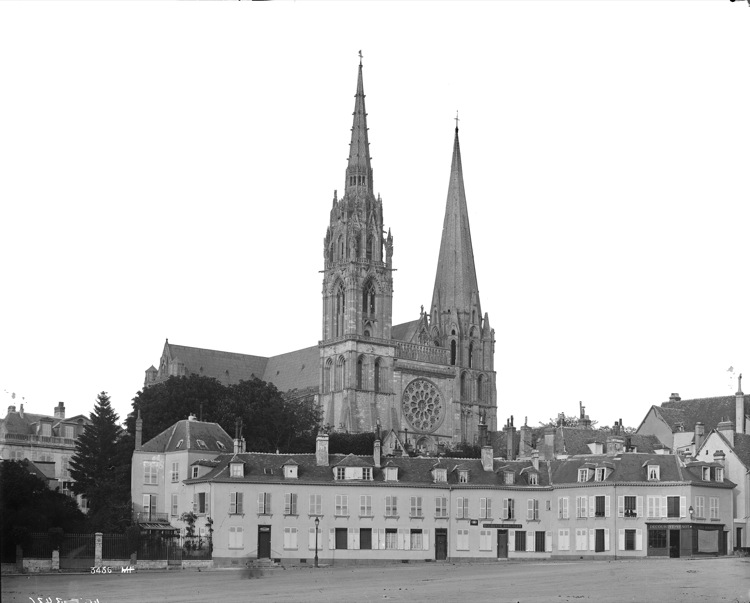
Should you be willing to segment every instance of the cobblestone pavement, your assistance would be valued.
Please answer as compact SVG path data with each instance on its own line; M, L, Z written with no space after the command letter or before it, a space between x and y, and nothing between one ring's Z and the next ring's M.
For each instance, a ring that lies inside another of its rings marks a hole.
M54 603L78 599L79 603L97 600L101 603L138 603L149 602L188 603L235 601L312 601L329 603L339 601L483 601L523 603L572 602L707 602L750 603L750 559L726 558L722 559L586 562L550 562L487 564L411 564L370 567L296 568L268 570L261 576L248 570L141 572L136 574L4 576L2 580L2 603L50 601Z

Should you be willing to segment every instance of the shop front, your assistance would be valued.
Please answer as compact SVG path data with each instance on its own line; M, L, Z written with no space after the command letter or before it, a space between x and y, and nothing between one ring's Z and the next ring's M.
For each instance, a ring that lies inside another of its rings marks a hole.
M710 523L647 523L648 534L647 549L647 556L660 556L678 558L684 556L718 556L727 554L727 533L723 524Z

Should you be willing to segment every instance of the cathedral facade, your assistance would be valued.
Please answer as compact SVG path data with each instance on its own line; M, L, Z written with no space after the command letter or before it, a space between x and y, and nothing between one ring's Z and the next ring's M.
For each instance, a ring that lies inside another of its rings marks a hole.
M369 147L362 65L360 60L350 147L343 195L334 194L323 246L322 335L318 345L274 357L253 356L165 344L159 367L146 370L146 386L165 380L169 375L204 374L228 383L255 376L276 384L282 391L315 392L325 425L351 432L393 430L400 440L419 450L435 452L441 444L476 443L481 425L496 431L496 373L494 369L494 332L480 303L463 179L458 131L456 126L443 230L431 305L414 321L392 325L394 237L384 228L384 204L379 195L375 197Z

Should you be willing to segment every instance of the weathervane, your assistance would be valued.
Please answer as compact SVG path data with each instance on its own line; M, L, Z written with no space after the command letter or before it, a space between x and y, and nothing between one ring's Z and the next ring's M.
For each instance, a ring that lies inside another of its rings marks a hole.
M458 130L458 125L459 119L458 114L458 110L457 110L455 119L456 123L456 130Z
M362 52L360 49L359 52L360 66L362 65L362 59L363 57Z

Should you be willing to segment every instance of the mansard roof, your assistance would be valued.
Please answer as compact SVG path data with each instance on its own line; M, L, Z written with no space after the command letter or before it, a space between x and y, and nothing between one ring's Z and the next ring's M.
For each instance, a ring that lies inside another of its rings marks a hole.
M194 420L180 420L144 444L140 451L145 452L163 453L178 451L192 451L222 453L233 450L233 440L219 424ZM199 444L199 440L204 443L205 447Z

